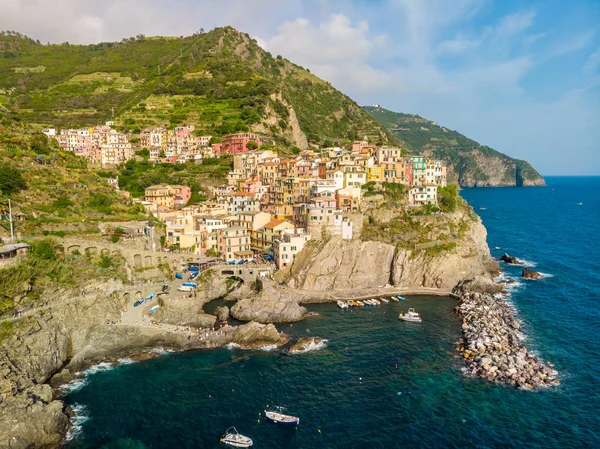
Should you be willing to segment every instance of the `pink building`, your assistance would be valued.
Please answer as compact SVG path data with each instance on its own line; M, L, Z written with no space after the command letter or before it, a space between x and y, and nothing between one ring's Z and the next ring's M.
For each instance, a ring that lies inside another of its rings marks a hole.
M191 189L189 186L175 185L170 186L170 187L174 196L174 207L181 206L185 206L188 202L191 197Z
M250 133L239 133L237 134L228 135L220 144L213 145L213 151L216 153L238 154L250 151L247 145L251 140L259 146L262 144L262 140L258 134Z

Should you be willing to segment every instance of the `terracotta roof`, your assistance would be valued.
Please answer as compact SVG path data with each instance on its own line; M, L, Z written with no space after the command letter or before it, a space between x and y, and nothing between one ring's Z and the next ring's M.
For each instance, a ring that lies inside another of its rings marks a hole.
M253 194L246 192L237 192L233 193L233 196L243 196L254 197L254 194Z
M287 221L285 220L273 220L268 223L264 225L264 228L274 228L281 224L285 223Z

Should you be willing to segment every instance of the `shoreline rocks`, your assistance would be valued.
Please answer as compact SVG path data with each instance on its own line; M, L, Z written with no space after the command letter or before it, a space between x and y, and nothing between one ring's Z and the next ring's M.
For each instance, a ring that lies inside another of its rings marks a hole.
M557 372L541 361L522 344L520 332L521 326L515 316L512 308L501 298L485 293L463 293L460 300L460 305L455 309L463 321L462 327L463 337L457 344L456 350L462 355L468 367L467 371L470 375L479 377L494 383L501 383L524 389L531 389L551 385L558 385Z
M526 279L535 279L533 280L539 279L542 277L540 273L536 271L532 270L528 268L523 268L522 273L522 277Z
M508 264L517 265L523 265L523 262L513 256L510 256L507 252L500 257L500 260Z

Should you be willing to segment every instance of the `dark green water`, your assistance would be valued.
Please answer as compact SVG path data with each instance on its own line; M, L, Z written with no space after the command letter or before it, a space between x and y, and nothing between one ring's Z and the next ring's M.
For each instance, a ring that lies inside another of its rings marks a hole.
M313 306L322 316L279 328L287 333L328 338L327 346L320 350L289 356L274 352L227 349L171 354L152 360L105 369L95 368L65 398L79 410L80 431L69 443L68 448L125 447L170 448L219 448L219 436L230 425L254 439L254 447L261 448L595 448L600 447L600 384L599 380L600 278L600 179L558 179L545 189L473 189L462 194L476 206L486 206L480 212L488 230L490 247L496 257L506 250L551 275L537 282L521 282L511 297L523 321L528 346L556 364L563 385L534 393L493 385L461 375L462 362L453 356L453 342L460 337L460 324L453 311L455 300L447 298L408 298L407 302L349 311L330 305ZM298 429L280 428L258 416L266 404L284 405L302 420ZM397 313L413 306L425 318L422 324L398 322ZM506 277L517 278L519 268L506 267Z

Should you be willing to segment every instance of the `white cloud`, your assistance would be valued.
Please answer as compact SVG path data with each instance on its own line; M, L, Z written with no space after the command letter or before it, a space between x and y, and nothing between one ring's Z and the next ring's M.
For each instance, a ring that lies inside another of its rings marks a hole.
M581 50L589 44L591 43L596 33L596 30L589 30L574 35L567 39L562 41L551 50L550 55L554 57Z
M303 18L285 22L278 28L277 34L270 38L259 38L258 41L269 51L274 54L280 54L298 64L309 68L316 74L339 86L354 86L363 91L386 90L392 87L393 75L385 71L375 69L369 64L369 60L386 41L386 35L369 36L369 27L367 21L360 21L355 24L344 14L333 14L321 23L314 25L308 20Z

